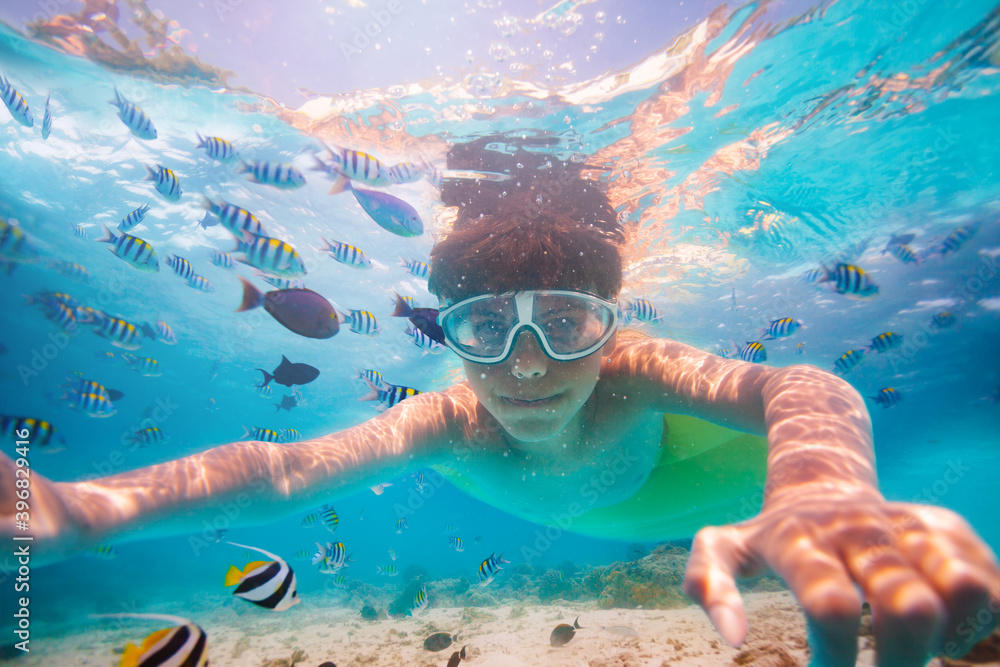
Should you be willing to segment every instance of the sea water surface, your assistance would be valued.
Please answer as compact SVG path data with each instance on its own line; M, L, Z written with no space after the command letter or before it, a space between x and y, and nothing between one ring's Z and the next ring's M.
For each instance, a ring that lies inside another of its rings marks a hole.
M753 341L773 319L792 316L806 324L795 336L766 343L769 365L808 363L832 370L838 357L888 331L904 336L900 348L873 353L844 376L866 397L893 387L903 398L889 409L870 401L882 490L892 500L937 503L961 513L996 550L1000 543L995 476L1000 458L1000 224L1000 49L1000 9L991 1L768 3L733 5L568 0L546 8L532 2L402 2L394 9L329 1L295 12L255 2L184 3L179 8L136 0L120 6L72 3L28 13L20 3L6 3L0 16L0 70L30 105L35 127L25 127L0 108L0 216L24 232L38 256L0 273L0 414L48 419L66 442L64 452L31 455L31 471L58 480L78 480L154 464L243 438L243 428L294 429L305 439L349 427L377 414L356 371L374 367L387 381L430 392L461 379L461 366L451 353L425 354L404 335L404 320L389 317L396 293L435 308L425 282L400 266L400 259L424 260L451 220L430 177L389 190L421 213L425 234L405 239L376 226L349 194L328 195L329 181L309 167L320 142L370 153L386 163L423 162L439 174L449 144L489 132L545 132L557 138L558 154L591 164L629 229L624 299L647 299L663 316L657 323L633 321L629 326L722 353ZM378 585L402 585L375 572L395 550L398 568L423 567L430 577L475 577L480 560L493 551L543 570L567 560L584 567L632 557L626 543L549 531L472 500L427 471L423 493L408 474L384 490L337 500L338 534L353 556L348 578ZM114 558L86 555L32 571L32 608L40 638L84 621L85 614L174 601L228 596L221 576L242 552L193 535L113 544ZM228 200L254 212L271 234L295 246L307 265L306 284L343 310L369 309L383 328L375 338L345 330L327 341L296 337L261 311L235 313L249 268L224 269L211 264L211 250L233 251L233 238L220 226L202 228L202 195ZM169 323L177 342L147 341L134 355L156 359L161 374L144 377L120 361L121 351L82 325L70 336L23 297L55 291L131 322ZM253 183L196 147L196 133L230 140L245 158L294 163L307 176L304 188L284 190ZM131 233L152 243L160 259L159 273L137 272L95 239L145 202L151 211ZM228 540L297 552L329 537L321 528L302 528L304 512L268 526L229 529ZM123 393L111 418L95 418L69 408L60 385L77 373ZM276 385L266 398L254 386L283 356L321 370L290 411L274 409L288 391ZM807 278L808 272L842 262L861 266L880 289L873 299L853 300ZM116 89L146 112L159 133L155 141L135 138L107 104ZM165 202L145 179L145 165L164 164L178 174L183 192L178 202ZM374 267L358 271L321 251L324 237L363 248ZM193 290L164 263L169 254L185 257L215 291ZM333 594L324 578L305 563L297 565L301 596ZM129 434L153 424L170 438L165 442L134 447ZM39 134L46 95L53 119L50 137ZM448 548L448 536L462 536L465 552ZM230 526L225 511L205 533ZM396 534L399 513L407 512L409 528ZM953 314L949 327L933 324L943 311ZM901 235L916 261L899 251Z

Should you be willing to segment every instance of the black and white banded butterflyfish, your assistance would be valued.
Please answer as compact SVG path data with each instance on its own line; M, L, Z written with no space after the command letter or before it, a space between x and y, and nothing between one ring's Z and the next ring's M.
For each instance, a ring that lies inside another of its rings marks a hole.
M296 578L289 565L281 558L260 548L229 542L231 545L257 551L273 559L272 561L251 561L241 570L231 565L225 577L225 586L238 585L233 594L256 605L276 611L283 611L302 601L297 594Z
M184 618L169 615L132 613L91 615L91 618L113 618L117 619L132 618L166 621L176 625L156 631L147 636L139 647L130 641L123 650L120 667L206 667L209 663L208 656L207 635L199 626Z

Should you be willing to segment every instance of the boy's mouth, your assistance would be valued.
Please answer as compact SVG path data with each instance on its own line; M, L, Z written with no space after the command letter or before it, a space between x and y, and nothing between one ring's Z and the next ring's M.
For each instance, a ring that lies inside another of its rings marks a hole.
M512 405L520 407L538 407L547 405L555 401L559 396L558 394L551 396L534 399L523 399L508 397L502 397L502 400Z

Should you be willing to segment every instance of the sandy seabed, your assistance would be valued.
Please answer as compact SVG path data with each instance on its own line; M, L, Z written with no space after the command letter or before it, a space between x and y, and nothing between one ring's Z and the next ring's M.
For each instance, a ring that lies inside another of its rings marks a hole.
M809 664L803 615L789 592L746 593L745 599L751 625L748 640L739 650L726 645L697 606L671 610L598 609L596 603L429 609L412 618L364 621L355 610L302 604L282 613L267 612L245 603L193 610L189 614L208 634L210 664L214 667L316 667L329 660L339 667L357 665L385 667L445 667L452 653L465 645L468 667L517 667L541 665L548 667L660 667L674 665L697 667L749 665L756 667L788 667ZM144 622L125 628L110 629L91 626L32 641L32 652L11 663L18 667L41 666L77 667L118 665L125 640L140 642L145 635L164 624ZM555 625L573 622L578 615L582 629L563 647L553 648L548 639ZM458 643L437 653L423 649L424 638L440 631L458 633ZM868 637L859 637L859 666L873 666L876 659ZM630 637L601 628L630 627L637 636Z

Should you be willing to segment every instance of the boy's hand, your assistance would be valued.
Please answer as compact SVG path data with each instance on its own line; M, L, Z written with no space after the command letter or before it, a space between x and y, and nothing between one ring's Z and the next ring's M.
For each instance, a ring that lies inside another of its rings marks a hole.
M0 451L0 541L6 545L18 544L10 539L15 536L31 536L34 540L22 544L31 544L32 564L41 564L49 557L69 553L78 533L75 521L68 509L57 484L26 468L20 470L28 470L27 476L17 474L18 468L14 460ZM17 488L18 479L27 479L27 484L23 484L24 488ZM26 502L27 510L19 509L18 501ZM18 497L18 491L22 492L27 491L27 498Z
M813 665L847 667L855 665L861 605L858 589L871 606L879 666L906 667L924 665L935 652L958 658L1000 623L1000 573L995 556L959 515L942 508L886 501L877 494L838 497L827 492L811 498L768 505L753 519L734 525L704 528L696 535L684 582L684 592L701 605L727 642L738 647L745 640L748 626L746 613L733 577L749 576L769 568L787 583L807 614Z

